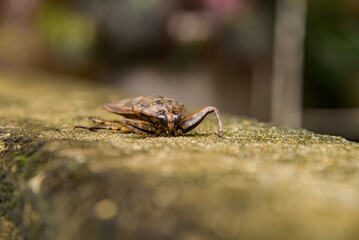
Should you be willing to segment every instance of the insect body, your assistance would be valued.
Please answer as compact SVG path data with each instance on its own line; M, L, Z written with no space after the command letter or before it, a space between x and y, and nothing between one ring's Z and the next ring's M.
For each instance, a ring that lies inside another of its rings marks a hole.
M106 111L118 114L123 116L126 118L121 121L110 121L104 120L94 117L89 117L92 121L100 125L89 127L79 126L75 126L75 128L84 128L89 130L106 129L124 131L131 131L146 136L172 135L173 136L181 135L193 129L199 125L208 114L214 112L218 121L218 135L223 138L222 129L222 120L218 110L214 107L210 106L205 107L187 116L183 116L183 104L171 98L163 96L150 96L148 97L140 96L122 100L120 101L107 103L104 107Z

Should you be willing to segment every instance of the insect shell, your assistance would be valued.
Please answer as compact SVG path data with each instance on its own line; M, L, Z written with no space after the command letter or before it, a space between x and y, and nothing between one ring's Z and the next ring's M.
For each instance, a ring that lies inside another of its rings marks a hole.
M150 96L148 97L140 96L122 100L120 101L107 103L104 107L106 111L124 116L126 118L120 122L103 120L95 117L89 117L94 122L101 125L91 127L75 126L75 128L83 128L91 130L102 129L109 129L123 131L131 131L146 136L171 135L176 136L187 132L198 126L209 113L214 112L216 115L218 122L218 135L223 138L222 131L222 120L218 110L214 107L210 106L205 107L193 113L186 116L183 116L184 105L172 98L163 96Z

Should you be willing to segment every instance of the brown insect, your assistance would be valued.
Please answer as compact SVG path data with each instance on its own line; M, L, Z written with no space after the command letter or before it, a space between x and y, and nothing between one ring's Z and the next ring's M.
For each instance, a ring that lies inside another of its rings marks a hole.
M115 102L111 102L104 105L104 109L109 112L121 115L126 118L121 121L109 121L100 119L96 117L89 117L93 122L99 124L91 127L77 126L74 128L82 128L90 130L104 129L134 132L146 136L170 135L175 136L188 132L198 126L208 114L214 112L218 121L218 133L219 137L224 138L222 134L222 120L218 110L214 107L210 106L205 107L187 116L183 116L183 104L171 98L163 96L148 96L150 97L139 96Z

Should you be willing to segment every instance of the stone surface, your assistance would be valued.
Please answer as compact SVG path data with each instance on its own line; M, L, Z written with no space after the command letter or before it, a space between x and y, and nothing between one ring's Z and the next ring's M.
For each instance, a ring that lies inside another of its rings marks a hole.
M181 137L167 137L145 138L136 134L111 131L90 132L82 129L74 130L76 124L91 125L88 116L96 116L108 119L118 119L122 118L102 110L102 105L108 101L128 97L124 93L81 80L42 74L15 75L2 73L0 77L0 174L1 180L0 203L0 239L107 239L178 239L182 240L233 239L356 239L359 233L359 145L339 137L315 134L305 130L274 126L250 119L224 116L224 134L229 140L218 139L215 116L210 116L196 129Z

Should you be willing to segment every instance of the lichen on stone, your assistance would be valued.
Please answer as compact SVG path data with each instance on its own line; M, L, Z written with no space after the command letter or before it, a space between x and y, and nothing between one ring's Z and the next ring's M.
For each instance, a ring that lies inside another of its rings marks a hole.
M216 118L210 115L198 128L182 136L147 138L136 134L111 131L87 131L83 129L73 130L75 125L89 125L88 116L96 116L108 119L120 119L122 117L102 111L102 105L111 100L121 99L128 96L117 90L106 88L82 80L37 74L21 75L1 74L0 79L0 175L1 179L0 206L0 236L15 236L27 239L230 239L352 239L359 234L359 144L348 141L341 137L317 134L300 128L295 129L257 121L249 118L223 115L224 133L228 140L218 138Z

